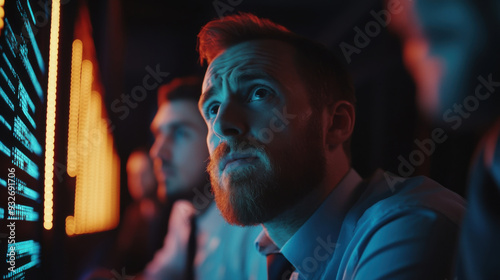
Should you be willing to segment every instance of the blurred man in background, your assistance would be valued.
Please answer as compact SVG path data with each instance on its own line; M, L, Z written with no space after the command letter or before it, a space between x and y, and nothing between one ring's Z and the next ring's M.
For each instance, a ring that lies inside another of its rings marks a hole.
M155 137L155 142L151 149L150 154L154 161L157 178L166 189L167 200L176 200L173 206L163 248L157 253L144 272L143 278L148 279L262 279L265 275L265 259L254 250L253 242L261 230L257 227L243 228L229 225L223 219L215 206L206 170L209 155L206 143L207 128L197 108L197 104L201 91L201 79L193 77L175 79L159 89L158 104L158 111L151 125L151 129Z
M500 39L500 5L498 1L493 0L423 1L402 1L403 13L395 17L391 26L402 39L406 63L417 83L420 108L432 123L443 128L448 132L471 133L483 136L478 145L472 163L467 193L468 209L462 226L457 263L457 279L500 279L500 270L497 266L500 262L500 242L498 238L500 234L500 114L498 110L500 106Z

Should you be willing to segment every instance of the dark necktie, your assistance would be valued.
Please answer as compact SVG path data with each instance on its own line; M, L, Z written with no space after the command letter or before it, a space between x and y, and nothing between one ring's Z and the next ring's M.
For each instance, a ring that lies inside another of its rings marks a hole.
M196 215L193 215L190 220L191 228L189 237L188 241L187 254L187 262L186 267L185 276L184 280L194 280L194 261L196 253L196 246L197 248L196 239Z
M280 253L272 253L266 256L267 260L267 264L268 280L288 280L295 269L291 263Z

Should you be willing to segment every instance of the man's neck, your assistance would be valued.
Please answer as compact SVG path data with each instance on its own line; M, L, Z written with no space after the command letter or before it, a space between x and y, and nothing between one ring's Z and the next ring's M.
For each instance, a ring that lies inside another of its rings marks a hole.
M323 202L331 192L347 174L350 168L347 164L344 168L338 168L330 176L326 176L325 178L319 186L315 188L307 195L291 208L285 211L272 220L263 224L269 236L280 250L283 246L298 230L309 218Z

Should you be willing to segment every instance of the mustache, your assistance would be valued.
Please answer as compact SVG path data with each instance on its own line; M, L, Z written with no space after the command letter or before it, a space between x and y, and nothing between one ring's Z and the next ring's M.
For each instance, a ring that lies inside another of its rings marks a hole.
M209 162L207 169L212 171L220 169L218 165L220 161L231 153L248 153L256 155L265 154L265 148L264 144L257 142L259 141L253 140L255 141L231 141L221 142L214 151L210 157Z

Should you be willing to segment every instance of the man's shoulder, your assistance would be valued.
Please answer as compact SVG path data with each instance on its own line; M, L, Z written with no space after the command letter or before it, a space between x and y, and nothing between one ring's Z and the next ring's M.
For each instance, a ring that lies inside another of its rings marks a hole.
M399 177L379 170L371 179L363 181L356 189L357 197L356 201L350 209L344 219L337 243L338 247L332 260L327 269L328 277L337 275L356 275L361 279L375 278L380 279L387 279L389 275L404 275L428 280L429 275L447 275L454 250L460 224L465 208L465 201L458 195L442 186L428 177L422 176L407 178ZM379 266L383 263L392 265Z
M440 216L449 219L452 223L459 224L465 210L465 201L462 197L446 188L430 178L423 176L410 177L406 178L397 176L386 172L378 171L371 180L364 182L365 186L361 195L357 202L351 209L351 215L357 216L360 221L368 219L372 220L383 219L384 217L402 215L404 214L411 215L420 211L434 212Z

